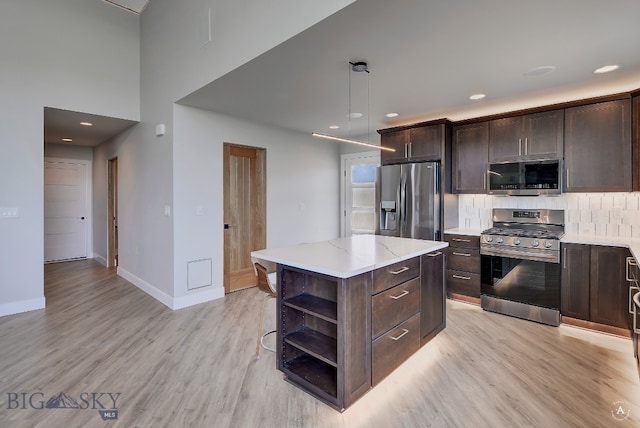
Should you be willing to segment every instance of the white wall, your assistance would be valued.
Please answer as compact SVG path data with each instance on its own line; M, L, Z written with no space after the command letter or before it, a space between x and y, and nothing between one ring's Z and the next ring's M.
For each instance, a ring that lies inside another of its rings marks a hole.
M205 293L223 294L223 142L266 148L267 162L267 247L274 247L334 238L339 236L339 197L340 157L339 146L334 143L316 139L305 134L258 125L239 119L189 107L176 105L174 111L175 125L174 134L174 191L175 293L177 298L190 294ZM209 258L213 261L213 290L187 291L187 261ZM197 215L197 207L202 207L203 215Z
M44 148L44 154L45 158L50 158L71 159L92 161L93 157L93 147L78 146L63 144L45 143Z
M73 0L10 0L2 2L0 16L0 55L2 62L0 69L0 139L0 207L18 207L19 218L0 220L0 315L44 307L43 269L43 110L45 106L135 120L139 120L139 24L136 16L99 1Z

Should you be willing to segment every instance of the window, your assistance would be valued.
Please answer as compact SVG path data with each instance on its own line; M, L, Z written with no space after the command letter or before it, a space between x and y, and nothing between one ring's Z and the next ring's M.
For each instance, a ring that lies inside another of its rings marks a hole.
M376 169L380 163L380 152L367 152L343 156L343 209L342 228L343 236L349 236L353 234L373 234L375 230L375 185Z

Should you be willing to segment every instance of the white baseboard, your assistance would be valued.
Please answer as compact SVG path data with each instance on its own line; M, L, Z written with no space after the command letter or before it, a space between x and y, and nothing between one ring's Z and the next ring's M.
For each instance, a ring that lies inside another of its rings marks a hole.
M117 269L117 274L133 284L140 289L173 310L173 298L161 290L136 276L119 266Z
M15 302L0 304L0 316L11 315L45 308L45 298L44 296L40 298Z
M95 260L102 265L106 267L108 267L108 263L107 259L97 254L94 254L93 257L94 261Z
M117 274L122 277L172 310L176 310L218 299L224 297L224 288L217 288L174 298L163 291L132 274L121 267L117 267Z

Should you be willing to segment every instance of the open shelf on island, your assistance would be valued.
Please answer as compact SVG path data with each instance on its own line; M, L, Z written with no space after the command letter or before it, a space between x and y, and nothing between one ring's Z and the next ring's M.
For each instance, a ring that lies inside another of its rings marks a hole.
M294 359L284 362L284 366L289 372L319 389L319 390L332 397L337 397L337 370L335 366L331 366L307 354L302 354Z
M285 300L284 305L304 312L315 316L331 323L337 323L337 313L336 302L325 299L309 294L304 293L299 295L294 296Z
M334 367L337 367L337 346L336 339L323 334L317 331L307 328L302 329L286 335L284 341L298 349Z

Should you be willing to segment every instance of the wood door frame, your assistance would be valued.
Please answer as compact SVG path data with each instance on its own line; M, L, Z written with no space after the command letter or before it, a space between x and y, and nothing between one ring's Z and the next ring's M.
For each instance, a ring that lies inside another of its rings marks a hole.
M251 186L254 191L251 196L251 205L254 209L252 226L254 231L253 236L253 249L257 250L266 248L266 149L264 148L228 143L223 143L223 178L224 208L223 220L226 226L228 220L226 217L226 210L230 203L229 182L230 167L229 162L229 158L233 152L248 154L256 160L251 170ZM223 255L224 275L224 284L225 294L231 292L230 275L230 263L228 255L230 246L228 230L225 225L224 236L224 251Z
M93 193L92 168L92 161L86 160L65 158L45 157L43 164L43 175L44 173L44 163L60 163L81 164L86 167L86 198L85 203L86 221L86 258L88 259L94 257L93 248L93 215L92 211L93 205L91 202ZM44 176L42 185L43 191L43 198L44 196ZM54 263L59 261L50 261L44 263ZM43 210L43 219L44 217L44 208ZM43 243L44 241L44 233L43 235ZM63 262L67 260L59 260Z
M118 212L118 156L108 159L107 173L108 171L108 215L108 238L107 261L107 267L118 267L118 243L116 231Z

